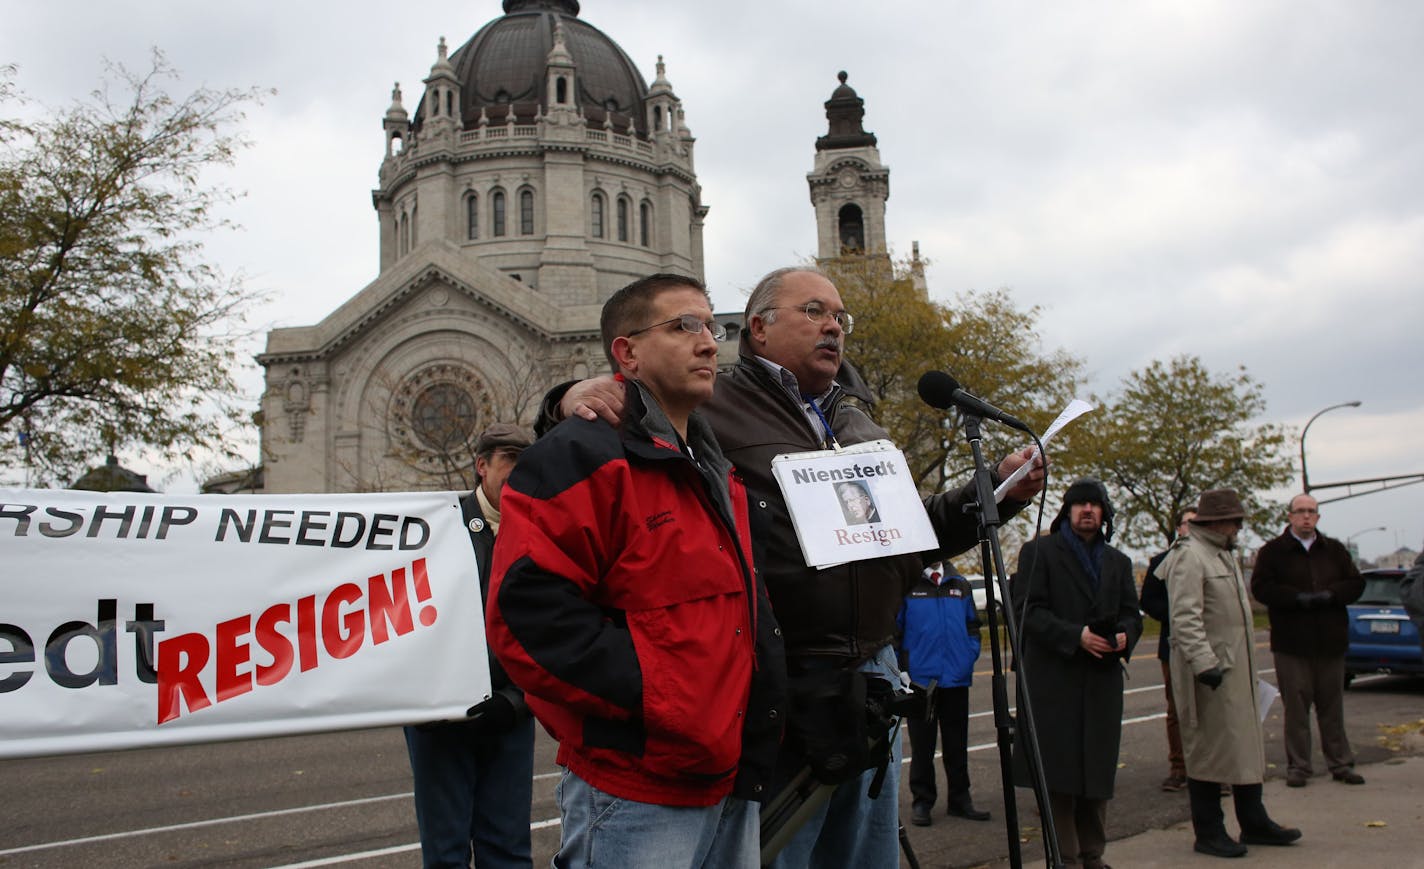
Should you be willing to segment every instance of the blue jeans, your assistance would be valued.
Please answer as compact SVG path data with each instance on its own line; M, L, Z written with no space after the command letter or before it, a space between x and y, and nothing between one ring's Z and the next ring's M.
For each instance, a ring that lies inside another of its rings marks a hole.
M773 869L896 869L900 866L898 809L900 770L903 753L898 731L891 734L891 756L879 797L871 801L867 794L877 770L868 770L857 778L838 786L829 799L788 842L772 863ZM900 686L899 671L893 647L887 646L860 667L862 671L888 679L895 686Z
M404 728L414 779L414 798L424 867L469 867L472 852L475 865L483 869L530 869L532 863L530 839L534 722L527 718L501 737L483 737L466 721Z
M759 805L729 796L710 807L662 806L615 797L595 787L566 769L557 788L563 831L561 846L552 863L555 869L728 869L759 867Z

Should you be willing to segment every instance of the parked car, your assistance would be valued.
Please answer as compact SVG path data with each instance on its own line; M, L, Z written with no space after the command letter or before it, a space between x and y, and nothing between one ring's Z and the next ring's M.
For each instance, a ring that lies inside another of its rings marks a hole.
M1354 676L1367 673L1424 674L1424 664L1419 633L1403 607L1400 586L1405 573L1404 569L1376 569L1361 572L1366 582L1360 599L1348 607L1350 624L1349 644L1345 661L1345 680L1348 687Z
M975 573L971 573L964 577L966 580L970 581L970 589L974 594L974 609L983 614L984 609L988 604L988 595L984 590L984 578ZM994 588L996 594L999 588ZM998 593L993 596L998 598Z

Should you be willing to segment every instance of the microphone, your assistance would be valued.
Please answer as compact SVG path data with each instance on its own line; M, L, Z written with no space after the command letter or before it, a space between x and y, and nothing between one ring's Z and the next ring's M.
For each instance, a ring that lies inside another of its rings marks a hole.
M918 381L918 394L925 403L937 409L956 407L964 412L996 421L1009 427L1033 434L1032 429L1026 424L962 389L959 383L950 375L941 371L928 371Z

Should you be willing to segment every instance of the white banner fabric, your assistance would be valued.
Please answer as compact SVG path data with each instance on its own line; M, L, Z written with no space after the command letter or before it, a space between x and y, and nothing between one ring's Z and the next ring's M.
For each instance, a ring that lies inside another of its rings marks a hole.
M490 691L481 597L474 555L455 493L218 496L0 489L0 758L223 740L460 718Z

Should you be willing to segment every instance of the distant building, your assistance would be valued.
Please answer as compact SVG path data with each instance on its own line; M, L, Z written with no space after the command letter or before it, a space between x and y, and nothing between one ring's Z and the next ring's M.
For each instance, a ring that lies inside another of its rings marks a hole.
M1401 547L1393 552L1379 557L1375 562L1375 566L1381 568L1407 568L1413 565L1420 552L1406 547Z
M69 489L102 492L129 492L152 493L157 491L148 485L146 475L136 473L120 465L116 456L111 454L107 456L105 464L91 469L74 482Z
M702 224L707 211L693 167L694 140L660 58L651 87L616 42L579 17L578 0L504 0L505 15L486 24L451 54L442 38L420 96L408 111L398 85L383 119L384 151L372 200L378 229L379 275L314 327L274 329L259 360L266 370L262 414L262 479L267 492L323 492L469 486L474 437L490 422L532 419L538 399L552 382L607 371L597 332L601 304L618 287L655 271L703 275Z
M613 292L633 280L660 271L704 277L703 222L708 213L694 167L694 141L660 55L651 86L616 42L581 18L578 0L503 0L504 15L489 22L451 53L442 37L418 98L408 110L399 84L381 121L384 148L372 201L376 216L379 271L375 279L316 325L272 330L258 362L265 368L260 467L208 480L204 491L326 492L469 488L473 483L473 443L479 431L494 421L531 421L549 385L608 371L597 328L602 305ZM875 137L862 128L863 104L843 74L826 107L828 132L816 140L815 168L807 177L818 228L818 256L886 255L885 207L890 172L880 161ZM729 328L719 363L734 364L742 322L738 311L715 315Z

